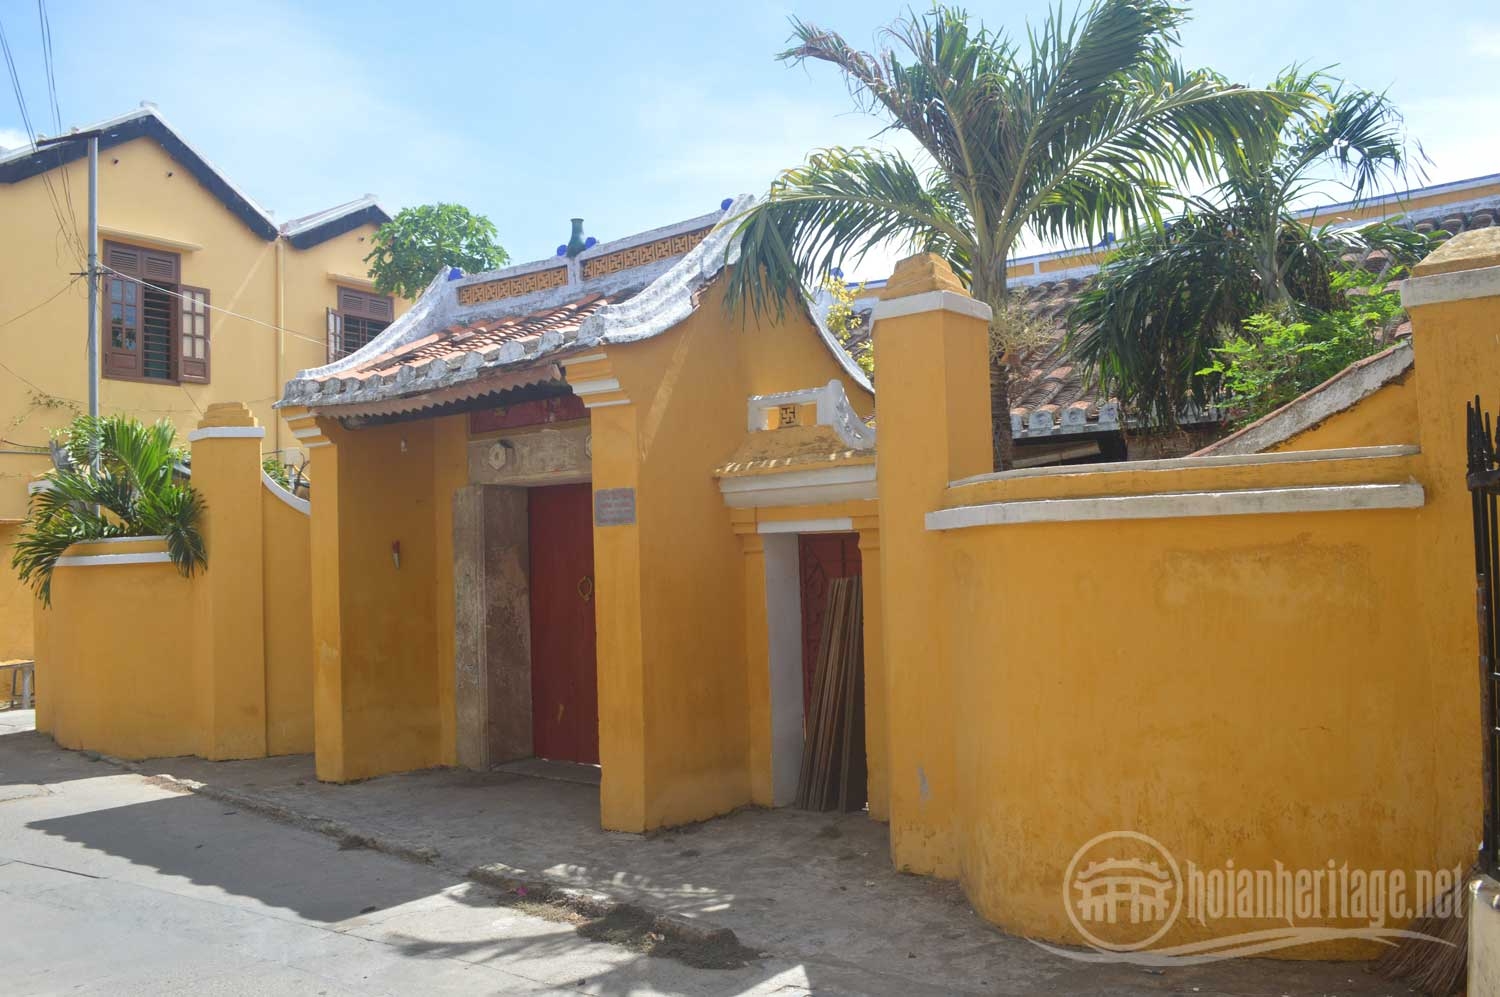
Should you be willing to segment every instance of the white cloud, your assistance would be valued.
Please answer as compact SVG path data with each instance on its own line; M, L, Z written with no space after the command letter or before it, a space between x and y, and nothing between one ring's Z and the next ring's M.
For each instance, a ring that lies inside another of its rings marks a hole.
M0 151L6 151L19 148L29 144L29 137L19 129L0 127Z
M1469 50L1470 54L1482 57L1500 59L1500 28L1490 28L1482 27L1472 29L1468 32L1469 38Z

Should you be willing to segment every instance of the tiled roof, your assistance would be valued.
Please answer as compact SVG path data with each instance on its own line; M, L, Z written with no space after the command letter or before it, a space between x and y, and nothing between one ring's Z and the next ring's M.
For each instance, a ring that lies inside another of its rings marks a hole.
M313 377L317 381L344 378L364 379L388 375L403 367L419 368L435 361L447 364L461 364L468 354L478 354L486 359L499 359L503 345L514 343L524 349L528 344L536 344L547 334L562 335L576 331L583 321L606 305L626 300L632 295L628 292L611 295L589 294L575 301L543 309L524 315L510 316L454 325L404 346L368 359L354 367Z

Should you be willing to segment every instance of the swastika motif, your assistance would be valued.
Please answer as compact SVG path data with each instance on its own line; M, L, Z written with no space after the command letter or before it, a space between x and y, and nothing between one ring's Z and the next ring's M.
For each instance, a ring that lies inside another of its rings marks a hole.
M585 280L615 273L683 255L699 244L712 230L712 226L680 234L583 261L582 275Z
M566 285L568 280L566 267L554 267L525 274L460 287L457 292L459 305L470 305L509 298Z

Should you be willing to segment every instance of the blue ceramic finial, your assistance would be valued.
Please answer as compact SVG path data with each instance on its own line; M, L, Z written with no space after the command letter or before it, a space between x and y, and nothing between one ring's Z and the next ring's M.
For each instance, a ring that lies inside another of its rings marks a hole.
M731 206L733 202L733 198L726 198L721 201L720 206L720 211L727 211Z
M556 256L561 257L566 256L568 248L566 244L558 246L556 250Z
M590 236L585 239L584 246L584 250L590 249L597 245L598 241L595 237Z
M463 275L463 271L457 267L450 267L447 277L447 281L454 281L460 279Z

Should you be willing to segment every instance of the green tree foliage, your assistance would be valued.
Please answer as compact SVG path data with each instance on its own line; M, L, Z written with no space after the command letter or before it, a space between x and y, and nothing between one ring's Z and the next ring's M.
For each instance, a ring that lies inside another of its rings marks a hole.
M1387 282L1404 275L1399 269L1380 277L1358 269L1334 274L1329 284L1342 306L1326 310L1302 308L1292 317L1285 310L1257 312L1244 320L1241 333L1230 337L1222 346L1214 348L1215 362L1199 373L1219 379L1233 416L1240 421L1253 421L1287 403L1352 364L1389 346L1385 335L1403 315L1399 292L1384 289Z
M853 305L864 288L864 284L850 285L839 276L829 275L821 282L821 289L830 294L831 302L824 320L829 329L850 354L861 369L868 375L873 375L874 366L872 341L868 336L859 344L851 346L852 336L859 330L860 320Z
M1183 198L1183 214L1170 225L1141 228L1108 261L1070 314L1070 348L1105 392L1119 398L1132 414L1151 426L1172 427L1187 399L1203 405L1218 388L1212 353L1254 313L1271 310L1296 323L1296 307L1325 311L1337 304L1333 282L1343 255L1383 248L1405 259L1426 244L1419 236L1385 224L1358 231L1313 229L1294 216L1294 209L1330 172L1339 176L1356 202L1405 174L1410 163L1402 116L1384 94L1352 88L1323 74L1287 70L1270 88L1290 95L1311 93L1313 101L1287 101L1265 118L1262 129L1242 141L1220 141L1213 152L1220 181L1204 196Z
M830 148L813 153L804 165L785 171L740 224L744 263L732 272L725 302L731 308L781 314L790 293L811 285L814 278L889 242L941 254L997 316L1005 310L1007 257L1025 232L1046 239L1092 242L1116 222L1155 222L1171 186L1213 169L1212 150L1256 131L1267 114L1279 113L1288 96L1233 87L1209 71L1186 71L1172 59L1184 10L1164 0L1096 0L1067 18L1059 8L1019 40L971 22L961 10L944 7L898 22L884 33L892 47L875 53L858 52L836 33L794 19L794 46L780 56L794 65L810 60L830 63L842 73L857 104L915 139L924 152L921 163L889 150ZM996 463L1006 463L1011 446L1006 353L994 350L990 372Z
M12 566L44 603L50 605L50 583L57 560L71 544L116 537L165 536L170 559L185 577L206 566L206 555L199 525L204 507L200 496L176 473L187 454L175 446L175 430L167 419L148 426L126 416L95 417L80 416L56 437L67 466L48 475L49 487L32 495L28 517L13 547Z
M405 208L378 229L372 240L373 248L365 259L370 268L370 274L380 292L415 299L443 268L457 266L470 274L495 269L509 262L509 255L496 241L497 231L489 219L456 204L442 203Z

